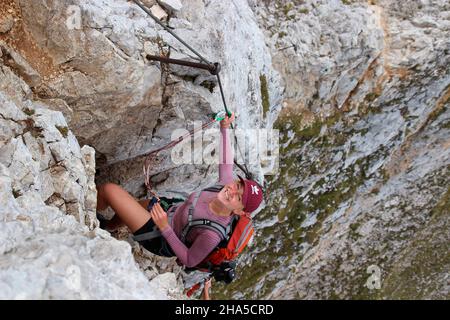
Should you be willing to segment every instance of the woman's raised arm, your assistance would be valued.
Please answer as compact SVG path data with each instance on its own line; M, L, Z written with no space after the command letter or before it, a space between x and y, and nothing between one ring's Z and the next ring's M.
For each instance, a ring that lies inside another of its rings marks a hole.
M220 122L220 128L221 135L220 148L219 171L219 182L226 184L233 180L233 173L234 155L233 150L231 144L229 128L230 128L231 124L235 119L235 115L233 111L231 117L226 116L226 118Z

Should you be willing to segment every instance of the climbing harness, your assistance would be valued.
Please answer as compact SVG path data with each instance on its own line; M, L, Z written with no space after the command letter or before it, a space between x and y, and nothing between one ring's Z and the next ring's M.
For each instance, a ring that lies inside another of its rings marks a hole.
M231 116L231 112L228 109L222 84L220 76L221 66L219 62L211 63L163 23L139 0L132 0L137 5L146 13L158 24L198 57L202 63L188 61L168 58L160 56L148 55L145 57L149 60L158 61L162 63L174 64L196 68L206 70L216 77L218 82L221 96L224 107L225 113ZM158 153L164 150L170 149L185 139L191 136L198 131L208 127L217 121L223 120L225 116L220 120L216 118L203 125L201 128L194 129L187 134L148 154L144 164L144 169L145 183L149 192L152 194L149 176L149 167L153 161L155 161ZM245 162L243 166L234 159L234 163L239 169L243 171L247 179L252 180L253 176L249 171ZM236 145L242 159L243 159L242 152L237 140L236 134L234 136ZM233 123L230 128L234 129Z

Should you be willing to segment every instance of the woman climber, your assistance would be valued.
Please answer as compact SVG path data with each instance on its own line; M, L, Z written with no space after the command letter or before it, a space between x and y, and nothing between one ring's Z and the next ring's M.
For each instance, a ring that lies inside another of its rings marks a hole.
M111 230L124 223L131 230L135 239L145 248L155 254L168 257L176 255L180 263L188 267L195 267L200 263L218 246L222 239L219 234L206 225L191 228L186 232L189 218L200 219L224 226L230 226L234 216L247 215L258 208L263 198L262 189L259 184L254 181L241 178L233 179L233 154L229 137L229 128L235 117L233 113L230 117L226 116L220 123L221 141L219 169L219 182L215 189L211 188L192 193L186 201L167 203L164 210L157 198L138 201L118 185L112 183L108 183L98 186L97 210L101 211L111 207L116 213L112 220L106 221L105 229Z

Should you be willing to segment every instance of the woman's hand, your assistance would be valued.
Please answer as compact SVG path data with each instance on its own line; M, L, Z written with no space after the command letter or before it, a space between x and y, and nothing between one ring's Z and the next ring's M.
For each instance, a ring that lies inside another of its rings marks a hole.
M228 117L228 115L226 115L225 119L220 122L221 129L222 128L228 129L233 121L235 120L235 113L233 112L231 116L232 117Z
M162 208L159 203L156 203L153 207L151 211L151 216L154 222L158 227L161 231L162 231L169 227L167 214Z
M204 288L205 290L209 290L211 287L211 281L212 279L211 278L207 279L204 283Z
M211 278L206 280L205 280L204 284L204 288L202 294L202 299L204 300L208 300L212 299L210 297L209 291L211 287Z

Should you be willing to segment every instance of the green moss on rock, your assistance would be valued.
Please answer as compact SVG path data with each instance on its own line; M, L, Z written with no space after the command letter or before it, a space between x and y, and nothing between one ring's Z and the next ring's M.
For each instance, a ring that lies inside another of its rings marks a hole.
M64 138L67 138L68 136L69 128L64 126L65 127L56 125L56 127L60 133L61 133Z
M35 114L35 110L27 108L24 108L23 111L26 115L31 116Z
M372 102L380 96L378 93L370 93L366 95L364 100L368 102Z
M310 11L306 8L302 8L298 11L302 14L308 14L309 12Z
M206 81L204 81L199 85L207 89L212 93L214 92L214 89L216 85L214 82L205 80Z
M261 74L260 77L260 84L262 103L263 113L263 117L266 117L266 113L270 110L270 100L268 88L268 84L266 76L263 74Z

